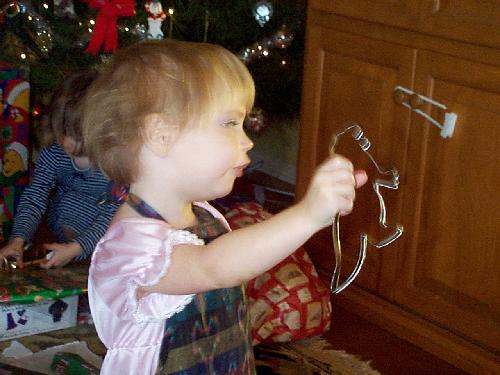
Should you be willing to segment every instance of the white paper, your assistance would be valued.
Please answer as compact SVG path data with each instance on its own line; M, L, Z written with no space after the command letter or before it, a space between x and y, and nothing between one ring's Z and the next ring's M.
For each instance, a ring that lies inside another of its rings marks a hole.
M17 341L13 340L10 345L9 347L5 348L3 352L2 353L3 356L8 357L15 359L33 354L33 352Z
M102 364L102 359L88 349L86 342L79 341L69 343L52 347L36 353L29 354L32 352L19 343L12 345L8 348L6 348L0 356L0 362L21 368L38 372L49 375L54 374L50 368L54 355L58 352L65 352L77 354L82 357L85 361L99 369ZM18 355L24 350L30 352L26 355L19 357Z

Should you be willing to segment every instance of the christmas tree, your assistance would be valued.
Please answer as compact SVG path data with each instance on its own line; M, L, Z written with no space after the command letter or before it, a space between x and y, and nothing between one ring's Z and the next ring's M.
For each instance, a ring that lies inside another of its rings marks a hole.
M246 63L256 82L256 107L258 111L254 113L255 131L261 124L258 116L277 117L296 116L299 111L303 55L305 1L279 0L238 0L234 1L206 0L152 0L144 1L122 0L0 0L0 60L27 68L31 85L32 107L39 112L55 87L67 72L83 67L99 64L111 57L114 50L148 38L168 38L220 44L235 53Z

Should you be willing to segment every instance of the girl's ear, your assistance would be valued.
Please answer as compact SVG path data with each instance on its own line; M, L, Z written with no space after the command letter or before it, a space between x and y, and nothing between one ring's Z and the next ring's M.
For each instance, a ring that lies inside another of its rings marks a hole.
M166 156L170 147L173 143L178 133L178 127L167 122L164 117L159 114L151 114L146 117L144 129L145 143L146 147L147 147L156 154L161 157Z

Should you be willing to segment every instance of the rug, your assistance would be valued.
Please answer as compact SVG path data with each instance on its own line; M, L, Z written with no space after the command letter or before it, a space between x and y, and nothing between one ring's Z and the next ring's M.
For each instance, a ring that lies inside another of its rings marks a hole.
M254 348L258 375L381 375L378 371L374 370L367 361L363 361L358 358L343 351L334 350L328 342L321 337L315 337L289 343L269 344L260 344ZM71 328L15 339L35 353L53 346L78 341L84 341L92 352L103 357L106 349L97 337L94 326L85 324ZM0 352L9 345L8 341L0 342Z
M257 370L257 375L362 375L366 374L371 375L380 375L380 373L372 368L369 361L363 361L353 355L349 354L344 351L334 350L328 342L321 337L315 337L289 343L271 344L262 344L254 347Z

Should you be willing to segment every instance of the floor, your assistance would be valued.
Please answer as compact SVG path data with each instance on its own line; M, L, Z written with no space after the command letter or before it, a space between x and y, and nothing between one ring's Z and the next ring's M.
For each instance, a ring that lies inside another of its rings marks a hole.
M324 335L336 350L344 350L349 353L360 356L364 360L370 360L372 367L384 375L463 375L467 373L447 363L406 341L398 338L387 331L358 316L347 311L338 306L334 306L332 324L330 331Z
M360 356L364 360L370 360L373 368L385 375L463 375L467 373L432 355L407 341L400 339L389 332L352 313L338 306L333 306L333 317L331 330L323 336L338 350L344 350L349 353ZM241 179L235 187L235 192L243 194L256 194L259 201L270 212L276 213L293 203L293 186L270 176L255 171Z

